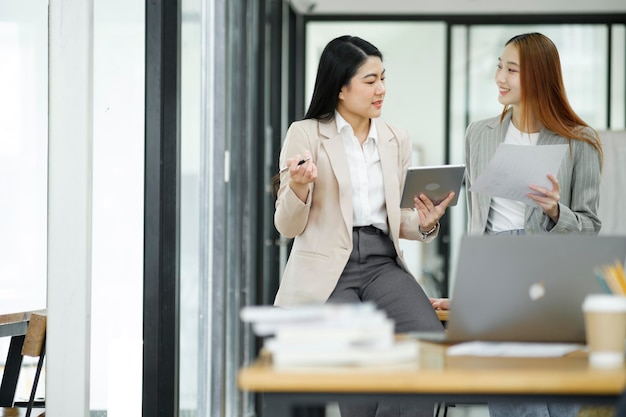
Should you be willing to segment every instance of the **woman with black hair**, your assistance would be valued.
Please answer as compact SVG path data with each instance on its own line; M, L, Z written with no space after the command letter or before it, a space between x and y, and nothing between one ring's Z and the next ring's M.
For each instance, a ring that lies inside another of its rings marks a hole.
M370 43L358 37L342 36L331 41L325 48L320 59L312 100L304 119L293 123L288 130L280 156L281 171L274 220L276 228L282 235L295 239L274 304L283 307L315 303L372 302L394 320L396 332L425 331L444 331L422 288L406 267L399 245L400 238L429 242L438 235L439 221L454 196L453 192L437 206L424 195L414 196L415 209L400 209L400 200L407 169L411 164L411 143L407 132L389 125L380 118L385 92L385 70L380 51ZM342 417L433 416L433 407L411 407L401 410L398 404L340 405Z

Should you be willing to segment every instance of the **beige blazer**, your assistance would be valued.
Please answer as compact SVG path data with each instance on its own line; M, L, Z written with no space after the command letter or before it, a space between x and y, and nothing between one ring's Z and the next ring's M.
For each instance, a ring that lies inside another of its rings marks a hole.
M570 149L564 158L556 177L560 185L560 213L559 220L556 224L538 207L525 206L525 233L572 233L599 234L601 222L597 215L598 211L601 171L601 159L599 153L590 145L581 141L564 138L546 129L542 129L539 134L537 145L571 144ZM512 113L510 110L500 124L500 116L472 123L467 129L465 146L466 162L466 184L467 190L484 170L499 144L503 143L508 129ZM490 195L474 193L467 191L468 223L468 234L483 234L486 229L491 200Z
M309 151L317 167L318 177L314 183L309 184L309 192L306 204L297 198L289 186L289 172L281 173L281 182L275 206L274 224L283 237L294 238L292 249L284 271L274 305L286 307L299 304L324 303L334 289L352 251L352 223L353 219L352 190L349 169L342 139L337 130L335 121L325 122L308 119L293 123L288 130L280 156L280 166L285 166L288 158ZM382 168L388 217L389 233L399 256L398 263L406 269L399 244L399 238L422 240L419 230L419 219L417 211L412 209L400 209L400 200L407 169L411 163L411 143L407 133L390 126L380 119L373 119L378 133L378 147ZM436 237L435 233L427 238L427 242Z

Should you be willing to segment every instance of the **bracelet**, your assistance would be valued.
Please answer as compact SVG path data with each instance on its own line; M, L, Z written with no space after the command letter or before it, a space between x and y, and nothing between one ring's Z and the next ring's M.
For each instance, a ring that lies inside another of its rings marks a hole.
M425 239L434 232L436 231L439 226L439 222L437 222L429 231L425 232L424 233L421 229L421 227L418 227L419 232L420 232L423 239Z

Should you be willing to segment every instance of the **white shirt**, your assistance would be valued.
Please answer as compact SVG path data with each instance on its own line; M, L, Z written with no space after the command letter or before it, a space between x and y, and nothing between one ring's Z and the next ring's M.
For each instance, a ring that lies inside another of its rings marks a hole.
M377 144L378 138L375 123L370 123L370 129L366 141L361 145L351 126L339 113L335 111L335 116L338 132L342 139L348 163L353 194L353 227L372 225L388 233L387 216L382 169Z
M487 230L493 232L499 232L520 229L524 229L525 213L526 204L518 201L497 197L492 197L490 209L487 222ZM517 129L512 122L510 122L505 139L504 143L517 145L534 146L537 144L539 133L524 133Z

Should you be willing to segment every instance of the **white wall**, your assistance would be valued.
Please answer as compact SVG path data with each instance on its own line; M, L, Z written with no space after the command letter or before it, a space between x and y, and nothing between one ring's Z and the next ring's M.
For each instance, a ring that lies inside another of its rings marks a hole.
M96 0L94 6L93 166L93 234L91 375L90 410L108 410L108 417L130 417L141 415L143 315L143 230L144 160L144 23L145 3L140 0Z

